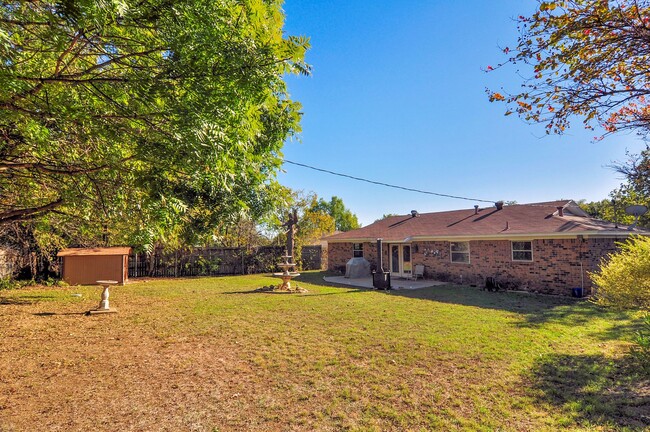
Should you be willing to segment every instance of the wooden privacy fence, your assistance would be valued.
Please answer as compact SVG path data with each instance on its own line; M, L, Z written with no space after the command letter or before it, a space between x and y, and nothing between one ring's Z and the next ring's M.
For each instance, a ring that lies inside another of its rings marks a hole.
M266 246L252 249L242 248L227 248L197 247L168 252L158 248L151 254L132 254L129 258L129 278L144 277L185 277L267 273L279 271L277 266L286 248L279 246ZM304 270L322 269L322 246L305 246L302 253Z

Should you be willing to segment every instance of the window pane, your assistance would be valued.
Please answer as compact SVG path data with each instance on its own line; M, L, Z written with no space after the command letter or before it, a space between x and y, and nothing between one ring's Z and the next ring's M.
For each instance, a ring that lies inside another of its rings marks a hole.
M512 242L512 250L515 251L532 251L532 242Z
M410 254L410 246L404 246L403 249L403 261L405 262L409 262L411 261Z
M399 273L399 247L397 246L392 246L391 249L391 271L395 273Z
M469 253L463 252L452 252L451 257L452 262L467 263L469 263Z
M513 251L513 260L518 261L532 261L532 252L524 251Z
M469 251L469 242L452 242L451 245L451 251L454 252L465 252Z

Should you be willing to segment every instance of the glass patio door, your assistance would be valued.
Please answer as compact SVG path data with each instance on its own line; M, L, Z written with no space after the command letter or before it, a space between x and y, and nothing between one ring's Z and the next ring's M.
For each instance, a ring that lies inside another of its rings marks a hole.
M390 262L391 276L396 277L411 277L412 272L411 251L411 246L406 244L390 244Z

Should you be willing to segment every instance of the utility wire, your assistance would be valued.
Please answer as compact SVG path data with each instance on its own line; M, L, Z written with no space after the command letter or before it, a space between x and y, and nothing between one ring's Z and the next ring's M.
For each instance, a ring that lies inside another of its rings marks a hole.
M419 193L463 200L481 202L494 203L495 201L458 196L427 191L390 184L353 176L303 164L284 159L284 162L294 165L299 166L318 171L355 180L369 183L387 187L409 191Z

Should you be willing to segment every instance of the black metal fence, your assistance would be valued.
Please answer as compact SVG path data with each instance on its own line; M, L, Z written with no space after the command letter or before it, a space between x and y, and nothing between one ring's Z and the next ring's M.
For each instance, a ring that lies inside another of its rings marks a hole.
M285 251L284 247L276 246L266 246L252 249L242 248L223 248L201 247L190 248L169 252L162 249L157 249L151 254L134 254L129 257L129 278L146 277L186 277L266 273L278 271L277 265ZM302 270L322 269L322 246L305 246L302 250Z

